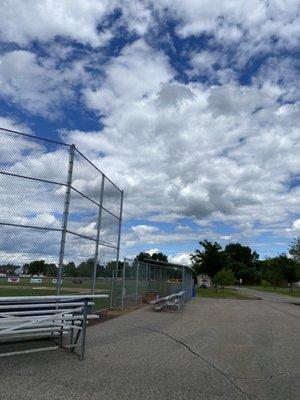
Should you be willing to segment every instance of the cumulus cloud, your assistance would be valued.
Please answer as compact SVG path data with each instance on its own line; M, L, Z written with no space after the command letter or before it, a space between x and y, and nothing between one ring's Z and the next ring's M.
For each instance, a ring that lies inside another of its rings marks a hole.
M171 262L176 264L187 265L191 266L190 254L188 253L178 253L173 256L171 254L168 258L170 263Z
M100 46L107 38L107 31L100 34L97 30L97 26L110 11L109 1L97 0L92 2L84 0L75 3L71 0L66 0L62 1L56 0L52 1L42 0L37 3L35 0L30 0L25 3L19 0L5 0L1 8L1 21L0 36L3 41L14 42L23 45L28 44L32 41L47 41L59 37L66 37L82 43L87 43L93 46Z
M75 62L63 69L58 70L49 58L38 57L36 54L26 50L15 50L10 52L5 53L0 56L0 96L4 99L34 114L41 114L48 117L60 114L60 106L63 101L72 101L74 93L72 86L81 79L83 82L87 79L81 62Z
M274 235L291 235L298 227L297 218L300 190L291 181L300 174L299 145L296 64L288 57L280 57L280 50L293 51L299 34L295 1L271 2L257 1L250 4L243 1L191 1L99 2L39 2L38 6L11 0L2 9L3 23L0 29L2 40L16 45L0 55L0 92L2 99L33 114L51 118L60 111L62 104L72 104L74 96L81 101L82 106L94 111L101 121L101 130L86 131L61 129L62 138L79 146L104 172L125 189L124 217L133 225L124 232L124 243L129 248L141 243L156 247L163 243L194 241L200 237L213 237L214 225L218 223L234 228L234 233L217 235L222 240L247 238L267 233ZM43 175L58 179L56 166L67 161L66 152L58 149L48 154L42 146L33 146L9 151L9 145L4 153L13 159L18 172L41 170ZM187 47L183 53L187 68L185 76L193 80L181 79L169 55L175 50L159 49L153 38L169 18L176 22L175 32L180 40L206 38L205 45L192 50ZM90 169L89 173L83 163L79 162L74 173L74 187L98 200L99 180ZM109 55L101 52L101 46L106 46L112 37L117 37L125 26L127 33L134 34L125 46ZM257 56L266 59L246 85L239 84L238 73ZM82 227L76 224L76 212L81 209L73 192L74 213L71 225L80 232L95 234L94 217L85 215ZM105 203L117 211L119 203L108 196ZM110 25L108 16L118 8L120 15ZM38 41L45 54L39 54L31 45L34 40ZM18 7L20 22L14 24L13 10ZM74 41L81 44L84 50L78 57ZM114 241L116 235L104 229L103 235ZM14 122L6 118L1 120L6 126L15 127ZM22 155L34 153L35 157L18 160ZM154 226L162 222L171 224L167 228ZM54 193L58 198L63 192L59 189ZM32 25L33 13L37 23ZM56 205L48 207L53 213ZM112 224L107 216L106 225ZM197 76L207 77L197 81Z

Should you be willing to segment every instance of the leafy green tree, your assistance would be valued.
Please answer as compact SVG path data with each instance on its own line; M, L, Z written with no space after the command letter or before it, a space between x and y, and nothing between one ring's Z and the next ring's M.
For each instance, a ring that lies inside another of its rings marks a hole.
M224 268L223 269L217 272L213 278L213 283L218 286L221 286L222 290L224 290L224 287L229 285L233 285L234 284L236 280L234 275L232 271Z
M288 281L291 291L293 291L294 285L294 283L299 281L300 279L300 265L293 259L287 257L286 254L283 254L278 257L278 263L280 268L282 272L283 278L287 283Z
M14 275L15 272L13 272L21 266L19 266L9 263L6 264L0 265L0 269L3 271L5 271L6 275Z
M164 254L161 252L157 253L153 253L151 256L150 253L144 252L140 252L135 258L135 260L142 262L146 262L147 258L149 261L149 259L157 261L168 262L168 257Z
M296 239L295 237L290 244L289 250L289 254L292 256L295 261L300 262L300 239L299 235Z
M231 243L226 246L224 250L227 260L227 267L231 269L234 273L237 279L242 279L243 282L247 284L252 284L260 281L259 272L259 255L248 246L244 246L239 243Z
M276 287L280 286L284 280L284 276L282 271L282 267L280 263L279 257L273 257L275 258L270 258L263 261L261 264L262 272L261 270L262 275L262 279L263 279L271 283L271 284L276 290Z
M166 255L161 252L157 253L153 253L151 256L151 260L152 259L157 261L168 262L168 258L167 255Z
M28 265L28 274L31 275L38 275L45 274L46 265L45 264L45 260L37 260L30 262Z
M118 263L118 269L117 266L117 261L111 261L106 264L105 269L104 275L100 275L106 277L112 277L113 271L117 271L117 276L120 277L122 276L122 272L124 264L124 262L120 261ZM128 265L127 261L125 264L126 268Z
M248 246L244 246L239 243L230 243L224 248L225 254L229 256L231 260L235 261L250 267L255 266L256 266L257 262L258 262L259 256L257 252L250 250L252 249Z
M56 277L57 275L58 268L57 267L54 263L49 263L51 264L45 264L45 270L44 274L47 276L49 276Z
M218 272L226 266L226 258L222 248L219 243L215 242L211 242L207 240L198 242L203 249L204 250L196 249L193 255L191 255L191 259L192 265L197 275L202 274L206 274L213 278L217 272Z
M64 265L63 271L63 275L66 276L70 277L74 277L78 276L78 269L76 267L74 262L69 262L68 264Z
M90 277L90 279L93 275L94 265L94 259L92 258L90 258L85 261L81 262L78 267L78 276L81 277Z

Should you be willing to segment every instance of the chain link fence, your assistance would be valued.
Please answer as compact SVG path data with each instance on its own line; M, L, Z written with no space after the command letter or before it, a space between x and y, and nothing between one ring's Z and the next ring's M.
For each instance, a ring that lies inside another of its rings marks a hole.
M146 262L142 262L125 258L123 263L119 263L119 268L115 271L112 283L112 307L124 309L134 307L139 304L157 296L161 297L180 292L185 290L185 301L189 301L192 297L193 285L193 278L191 268L187 266L168 263L164 263L152 261Z
M31 275L39 275L40 293L35 285L35 293L40 294L41 290L59 293L64 291L85 292L110 292L112 270L118 265L122 216L123 192L95 165L78 150L75 146L22 133L0 128L0 276L0 292L7 294L9 288L13 287L6 278L10 270L12 274L21 273L18 283L16 278L14 283L23 289L22 293L33 288ZM107 308L110 304L101 304L99 308Z

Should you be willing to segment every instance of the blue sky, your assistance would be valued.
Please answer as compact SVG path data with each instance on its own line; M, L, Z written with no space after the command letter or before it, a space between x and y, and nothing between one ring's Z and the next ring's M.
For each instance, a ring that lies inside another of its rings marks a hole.
M173 261L186 262L200 239L218 240L223 246L234 240L249 245L263 257L286 251L289 243L300 231L299 91L299 2L294 0L270 1L213 0L101 1L29 1L8 0L1 4L0 50L0 126L20 130L48 138L74 143L125 191L124 224L122 246L122 255L133 256L140 251L157 249L169 255Z

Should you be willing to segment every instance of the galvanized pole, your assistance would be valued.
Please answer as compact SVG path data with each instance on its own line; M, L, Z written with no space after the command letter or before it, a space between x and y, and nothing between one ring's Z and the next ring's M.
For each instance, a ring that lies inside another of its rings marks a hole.
M123 312L124 308L124 298L126 293L125 292L125 282L126 276L125 278L126 270L125 266L126 264L125 265L126 261L125 257L123 262L122 277L122 282L121 299L121 309Z
M68 218L70 199L71 193L71 189L73 170L74 161L75 153L75 146L73 143L70 147L68 171L66 187L64 207L62 222L62 231L60 247L59 260L58 273L56 289L56 295L60 295L60 290L63 270L63 266L65 249L65 245L67 229Z
M186 290L185 289L185 268L183 265L182 270L182 291ZM186 293L184 293L184 299L186 299Z
M101 189L100 198L99 209L98 213L97 230L96 242L94 260L93 278L92 289L91 293L95 295L96 282L97 270L99 255L99 244L101 228L102 216L103 197L104 195L104 186L105 178L103 174L102 175Z
M122 220L123 204L123 200L124 192L122 189L121 194L120 212L119 215L119 222L118 237L117 246L116 265L116 272L115 276L117 281L119 268L120 249L121 232ZM122 285L121 302L122 303L123 303L123 284ZM124 273L125 261L125 257L124 260L123 271ZM123 283L123 275L122 277L122 283ZM122 304L122 309L123 309L123 305Z
M136 269L136 296L135 294L136 301L136 305L138 302L138 295L139 279L139 263L137 260L136 264L137 262Z
M119 266L118 266L120 254L120 246L121 234L122 220L123 206L123 202L124 192L122 189L121 194L121 202L120 206L119 221L118 237L117 248L117 271Z
M110 306L111 310L112 309L115 302L114 303L115 298L115 294L116 290L115 291L116 285L115 271L116 272L113 268L112 270L111 285Z

